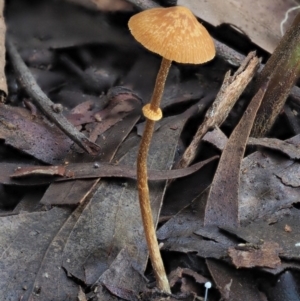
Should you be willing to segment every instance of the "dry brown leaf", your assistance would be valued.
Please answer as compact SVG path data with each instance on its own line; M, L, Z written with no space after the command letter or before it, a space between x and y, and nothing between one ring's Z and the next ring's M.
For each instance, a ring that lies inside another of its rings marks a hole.
M5 143L27 154L31 155L37 159L47 163L53 164L62 163L72 144L72 141L67 137L56 127L51 126L48 122L47 124L40 115L37 118L33 119L30 112L22 108L18 107L7 106L0 103L0 138L5 140Z
M256 138L250 137L248 141L248 145L260 146L265 147L282 152L283 153L290 157L291 159L295 159L299 160L300 158L300 147L297 145L292 144L288 142L284 141L274 138Z
M219 225L226 224L234 226L239 226L239 188L240 168L244 154L248 138L257 112L267 87L266 85L260 89L251 101L242 118L232 133L223 151L209 194L205 210L204 224L207 225L214 224Z
M298 226L300 214L298 209L292 209L289 211L289 215L284 215L275 221L270 222L262 220L262 219L244 227L237 228L227 227L223 227L221 228L252 245L260 245L262 241L275 243L279 246L272 245L274 249L281 249L279 255L280 258L290 260L299 260L300 258L299 250L300 230ZM288 224L294 231L290 232L285 231L285 226ZM267 244L264 248L268 248ZM271 244L269 247L272 248ZM274 252L273 256L276 254Z
M179 0L177 5L183 5L191 9L196 16L215 26L223 24L229 24L246 35L256 44L268 52L272 53L276 46L281 36L280 31L280 22L285 18L285 13L288 9L297 5L294 0L267 0L263 1L255 0L251 1L245 0L224 0L220 2L219 0L212 0L208 1L204 0ZM289 22L291 22L296 13L294 12L290 14ZM285 26L285 29L288 25L288 21Z
M207 259L206 262L209 270L214 281L216 286L224 299L222 300L239 301L243 300L248 301L262 301L264 300L260 294L259 288L254 275L252 271L242 270L238 270L228 265L216 260Z

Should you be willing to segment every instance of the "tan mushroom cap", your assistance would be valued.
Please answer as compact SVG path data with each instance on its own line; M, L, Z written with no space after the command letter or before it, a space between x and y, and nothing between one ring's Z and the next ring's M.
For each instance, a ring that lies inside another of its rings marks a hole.
M210 60L215 56L215 49L213 41L206 29L201 25L189 9L180 6L165 8L155 8L143 11L131 17L128 24L130 31L137 41L149 50L158 54L167 59L181 63L201 64Z

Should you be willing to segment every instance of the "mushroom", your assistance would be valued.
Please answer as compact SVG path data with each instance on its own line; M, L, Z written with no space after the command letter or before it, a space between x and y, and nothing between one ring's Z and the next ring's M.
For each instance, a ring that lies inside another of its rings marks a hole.
M170 289L158 246L152 215L149 194L147 171L147 157L155 122L163 117L160 105L165 83L172 61L180 63L200 64L211 60L215 55L215 48L212 40L206 29L200 24L190 10L181 6L175 6L167 8L154 8L139 13L131 17L128 24L130 31L136 40L149 50L162 56L162 62L157 76L155 85L150 104L146 104L142 109L143 113L146 118L146 124L139 148L137 162L137 176L139 199L144 229L150 257L156 278L158 288L165 292L170 293Z

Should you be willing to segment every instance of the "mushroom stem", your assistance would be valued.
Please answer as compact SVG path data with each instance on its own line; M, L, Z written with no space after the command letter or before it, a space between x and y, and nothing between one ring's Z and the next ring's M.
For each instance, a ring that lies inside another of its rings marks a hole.
M166 80L172 61L165 58L162 58L162 60L159 71L158 72L154 89L150 104L150 108L155 111L159 108L160 108L160 104L163 93Z
M153 120L146 118L146 122L138 153L137 162L137 178L140 207L144 230L150 258L157 282L157 286L162 292L171 293L169 284L161 256L157 240L155 228L152 215L149 193L147 169L147 158L150 144L154 130L155 120ZM156 112L159 110L160 103L164 88L165 83L171 63L171 61L163 58L160 69L158 73L155 86L150 105L150 109Z

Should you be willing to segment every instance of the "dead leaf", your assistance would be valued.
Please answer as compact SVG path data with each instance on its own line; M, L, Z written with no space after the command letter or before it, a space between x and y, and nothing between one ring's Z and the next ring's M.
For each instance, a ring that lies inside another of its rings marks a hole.
M211 275L212 276L217 288L220 292L224 300L236 301L240 301L242 297L243 301L266 301L262 297L258 288L257 279L253 274L253 272L245 270L237 270L230 266L219 261L208 259L206 259L206 262Z
M26 41L26 47L38 49L53 48L51 49L71 47L76 45L80 45L93 43L118 45L118 47L127 45L129 47L133 43L129 32L121 31L107 22L103 15L99 14L93 14L88 10L83 9L79 6L73 5L64 1L55 2L51 1L39 1L35 6L29 6L24 2L12 2L6 12L6 20L9 30L13 35L14 39L21 48L25 46L23 41Z
M300 187L300 177L299 179L300 173L300 166L297 161L295 163L288 166L280 170L276 171L274 171L274 173L277 177L281 179L282 183L285 185L290 186L295 188Z
M224 149L212 184L210 190L205 210L204 225L215 224L220 225L225 224L237 226L239 225L239 195L238 197L239 188L240 169L247 141L257 112L267 87L267 84L265 87L261 88L251 101L242 118L232 133Z
M100 179L94 180L80 180L61 183L52 183L41 200L42 204L50 205L57 204L79 204L89 196L91 192L96 186ZM97 158L93 158L94 161L99 162L110 162L114 156L119 146L127 136L134 126L140 117L140 110L135 110L129 115L119 122L113 127L109 129L106 133L99 136L97 142L101 146L101 152ZM91 159L89 155L85 157L81 154L76 158L72 153L72 161L80 160L79 162L85 161L89 162Z
M128 250L125 248L119 252L112 264L110 265L109 269L104 272L96 282L94 289L97 293L96 292L96 297L98 301L106 300L108 301L115 300L114 296L117 296L123 299L131 301L135 301L139 300L138 296L139 292L145 290L145 282L143 277L134 267L134 258L130 257ZM89 279L89 274L87 274L87 278ZM128 282L127 279L131 279ZM103 290L103 287L107 289ZM110 292L108 294L107 290Z
M15 165L15 172L9 176L12 178L18 179L30 176L35 176L39 175L43 176L56 175L61 177L53 179L55 181L63 181L88 178L112 177L131 178L136 179L136 169L126 166L95 163L83 163L81 164L71 164L64 166L30 166L20 167L20 164ZM205 165L218 158L218 156L215 156L202 162L199 162L189 167L183 169L167 170L158 171L154 170L148 170L148 180L155 181L173 179L184 177L199 170ZM41 179L39 179L37 183L42 184ZM4 165L8 167L9 163ZM44 183L48 183L46 179ZM26 185L28 185L27 181ZM34 186L34 179L33 184Z
M291 159L300 159L300 147L297 145L292 144L288 142L284 141L274 138L256 138L250 137L248 141L248 145L260 146L269 148L275 150L279 151L287 155Z
M208 132L203 138L202 141L208 142L209 143L216 147L218 149L223 151L227 143L228 139L226 135L217 127L212 131Z
M70 261L65 260L64 267L67 271L82 281L92 283L99 278L104 271L111 265L122 248L126 247L130 256L134 258L137 265L143 271L146 265L148 255L143 233L139 207L137 197L136 182L131 180L111 181L101 180L96 192L91 199L85 211L82 215L79 223L69 237L68 243L64 250L65 254L65 259L69 258ZM176 124L176 130L171 130L168 124L158 131L154 133L153 143L151 145L149 155L149 169L154 168L164 169L171 166L180 133L185 121L184 120ZM152 201L152 207L154 219L156 225L165 188L165 182L150 183L150 198ZM133 165L136 161L137 146L122 159L123 164ZM117 281L129 281L128 286L133 286L132 279L127 279L119 274ZM93 274L95 264L100 268ZM122 288L127 289L128 287L123 284ZM115 285L111 280L110 285ZM81 244L75 243L80 240ZM87 230L90 234L86 236ZM88 280L86 277L87 273L89 276Z
M78 287L73 281L69 280L65 272L61 267L61 254L65 240L65 224L71 213L70 209L62 208L55 208L47 212L25 213L8 217L1 217L0 222L1 258L0 296L3 301L9 298L13 300L34 300L37 296L42 300L48 301L53 300L65 300L70 298L74 301L78 293ZM57 283L59 289L54 289L53 282Z
M294 1L290 0L266 0L262 2L258 0L253 1L241 0L230 0L222 1L222 5L218 0L213 0L208 2L204 0L179 0L177 5L183 5L191 9L196 16L213 25L218 26L222 24L229 24L238 31L243 33L252 40L252 42L259 46L270 53L272 53L276 46L281 36L280 29L280 22L284 19L286 10L296 5ZM289 21L289 24L293 18L291 15Z
M272 224L265 221L258 221L244 227L234 229L232 228L222 227L222 228L249 243L254 244L260 244L261 241L277 243L282 250L280 252L279 257L285 259L290 260L294 259L299 261L300 255L299 251L300 243L300 230L298 226L300 215L299 210L295 209L290 211L290 215L284 216L278 219L278 221ZM292 232L286 232L284 226L288 224L293 230ZM278 249L277 247L274 248Z
M50 125L44 121L40 115L36 118L32 119L31 113L23 108L4 105L0 103L0 138L5 140L5 143L27 154L31 155L37 159L50 164L62 163L72 144L72 141L67 137L57 128Z
M170 284L170 287L172 287L186 275L187 276L192 276L196 283L203 284L209 280L196 272L188 268L180 268L180 267L175 270L171 272L169 276L168 276Z
M240 209L240 217L242 224L248 223L255 220L258 220L263 217L268 218L272 217L277 212L279 212L286 208L290 208L293 203L298 203L300 190L299 188L295 188L285 185L279 177L283 175L284 169L288 170L290 166L295 165L292 169L296 170L298 163L288 159L283 156L269 151L265 150L262 152L256 152L245 158L242 164L241 171L239 197ZM299 143L300 136L296 136L286 141L297 146Z

